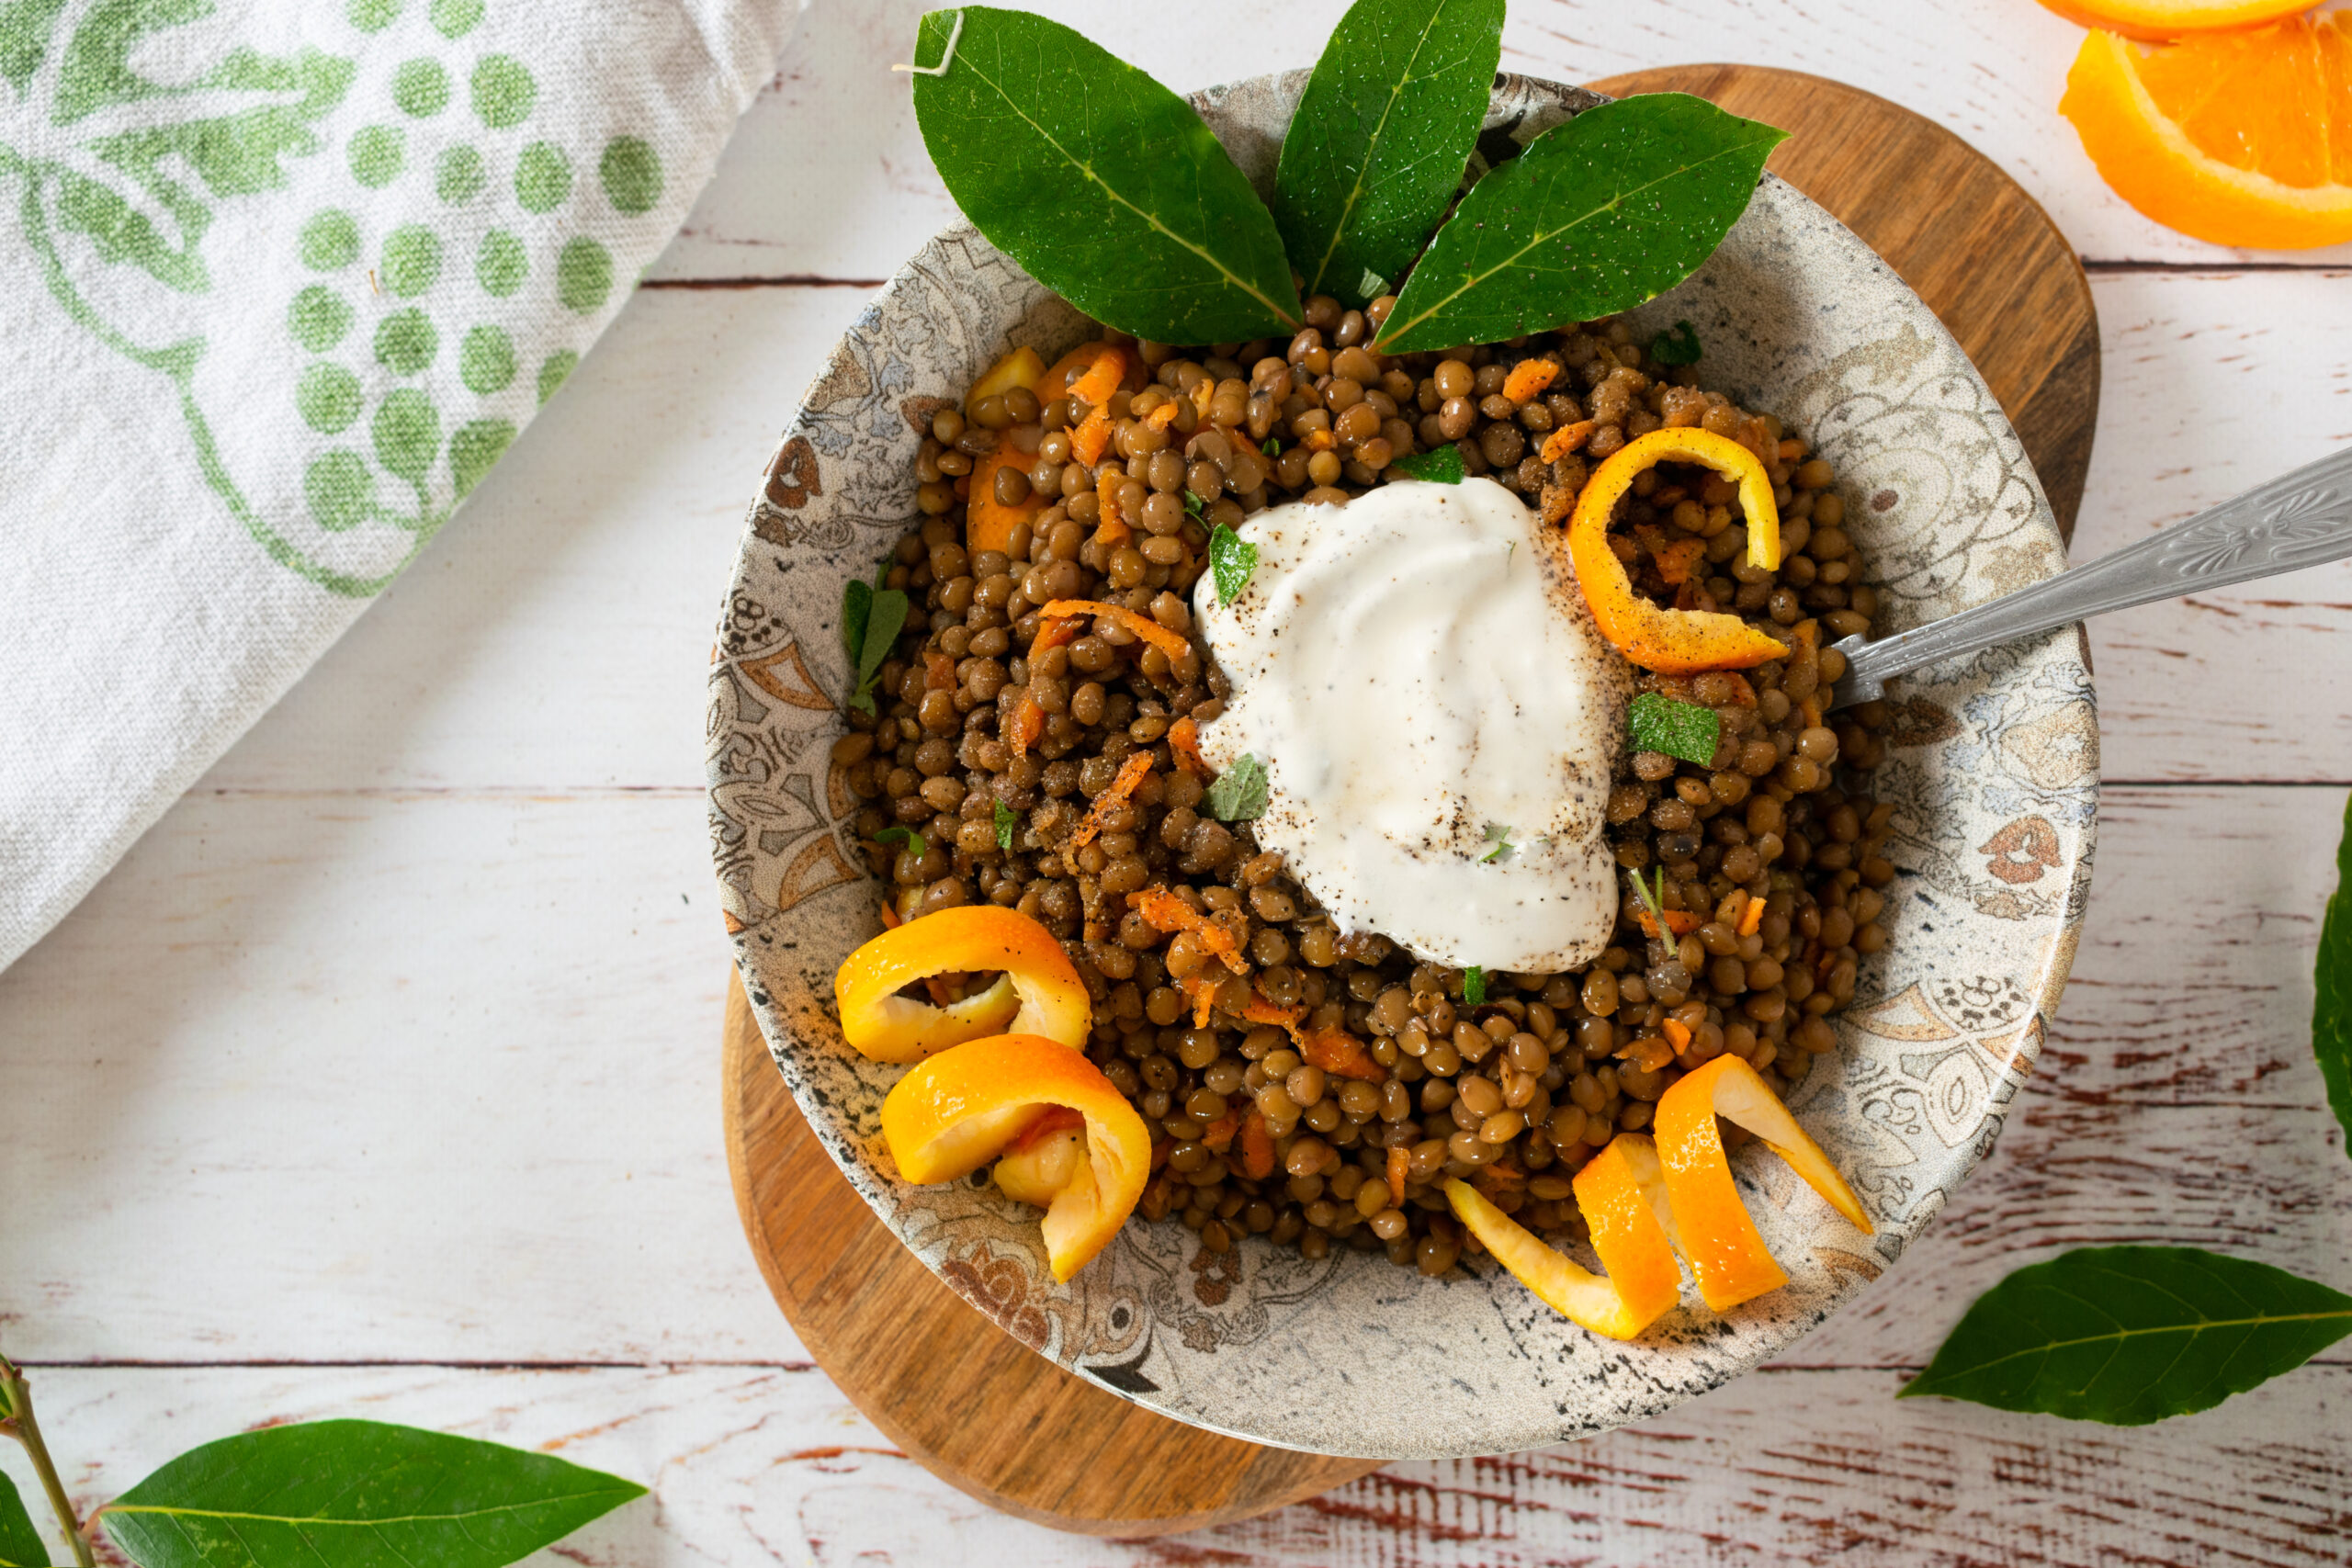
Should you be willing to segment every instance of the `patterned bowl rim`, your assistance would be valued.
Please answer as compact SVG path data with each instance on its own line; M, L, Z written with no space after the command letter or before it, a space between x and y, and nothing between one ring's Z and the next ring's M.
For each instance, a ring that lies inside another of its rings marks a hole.
M1050 1313L1043 1329L1030 1321L1039 1307L1016 1287L1011 1299L930 1235L918 1246L902 1187L873 1164L877 1142L870 1114L857 1127L814 1085L799 1053L846 1053L828 1010L829 988L817 987L813 970L797 997L774 994L746 918L739 918L738 903L749 903L730 883L724 791L742 785L722 767L721 750L714 739L708 769L716 861L740 974L773 1056L809 1125L851 1185L899 1239L959 1295L1049 1359L1122 1396L1178 1420L1247 1440L1305 1450L1384 1459L1491 1453L1538 1447L1645 1418L1728 1381L1804 1336L1895 1261L1992 1146L2012 1097L2032 1067L2049 1019L2054 1015L2077 942L2087 886L2097 807L2097 740L2085 639L2076 626L2020 648L2008 656L1981 656L1949 689L1996 698L2032 680L2046 702L2026 705L2036 722L2070 702L2079 704L2090 728L2078 740L2071 772L2049 784L2044 794L2067 808L2058 827L2034 817L2045 834L2025 849L2036 877L2053 870L2064 892L2054 911L2035 917L2032 974L1962 983L1962 999L1928 998L1917 981L1895 996L1871 999L1874 1013L1894 1008L1903 1017L1887 1025L1890 1039L1934 1041L1962 1040L1984 1075L1984 1100L1961 1145L1945 1137L1960 1162L1949 1181L1914 1196L1909 1212L1877 1233L1874 1258L1856 1231L1854 1253L1829 1251L1826 1290L1736 1323L1702 1315L1634 1349L1699 1348L1697 1375L1660 1379L1656 1364L1636 1370L1621 1356L1613 1358L1634 1389L1616 1408L1572 1417L1564 1399L1557 1422L1476 1423L1422 1433L1397 1432L1373 1445L1351 1438L1348 1429L1298 1414L1190 1407L1131 1367L1083 1363L1069 1334L1057 1332ZM2064 547L2045 496L2005 417L1958 345L1927 309L1864 243L1793 187L1769 174L1763 178L1774 209L1804 223L1836 252L1841 279L1849 268L1897 288L1917 310L1905 323L1917 338L1959 361L1978 401L1968 412L2001 451L2006 482L2022 484L2029 512L2012 536L2027 557L2021 581L2046 576L2064 566ZM779 486L792 507L820 492L818 463L807 437L831 386L893 300L916 285L944 249L996 254L960 217L938 231L902 266L828 354L826 364L787 422L755 496L730 575L729 607L741 605L758 570L763 522L777 517ZM1507 73L1497 75L1489 118L1517 102L1521 118L1546 123L1609 100L1584 89ZM1235 95L1267 89L1295 98L1307 73L1295 70L1209 88L1193 96L1192 103L1212 117ZM1844 1082L1824 1089L1821 1066L1849 1055L1842 1049L1815 1060L1815 1070L1791 1090L1791 1103L1812 1121L1818 1109L1849 1090ZM797 675L814 697L785 699L837 714L838 707L796 653ZM729 679L728 610L723 610L712 678L714 694ZM1749 1165L1736 1161L1760 1224L1772 1235L1772 1224L1754 1200L1761 1181ZM2007 985L2007 992L1973 1011L1972 985ZM1522 1358L1536 1330L1506 1325ZM835 851L833 861L859 888L871 884ZM970 1257L983 1266L1001 1266L1003 1259L983 1247ZM1865 999L1858 990L1853 1012L1840 1022L1841 1035ZM1670 1326L1692 1315L1687 1309L1665 1321ZM1998 834L1978 852L1997 853ZM829 838L842 827L837 818L825 825ZM1779 1293L1793 1298L1799 1293L1793 1285ZM1584 1367L1579 1375L1588 1382L1597 1375ZM1550 1316L1538 1303L1531 1315ZM1996 592L2020 585L2006 581Z

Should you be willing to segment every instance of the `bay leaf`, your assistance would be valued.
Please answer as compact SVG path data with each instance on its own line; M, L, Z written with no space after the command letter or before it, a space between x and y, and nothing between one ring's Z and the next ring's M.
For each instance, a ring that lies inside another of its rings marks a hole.
M265 1428L204 1445L173 1460L99 1511L98 1518L114 1544L142 1568L494 1568L517 1561L645 1492L642 1486L548 1456L402 1426L352 1420L332 1420Z
M48 1568L51 1559L13 1480L5 1472L0 1472L0 1568Z
M2326 904L2315 963L2315 1001L2312 1028L2314 1051L2331 1106L2345 1132L2344 1150L2352 1156L2352 799L2347 799L2344 831L2337 852L2338 887Z
M951 195L975 226L1030 275L1105 325L1154 341L1177 344L1231 342L1296 332L1301 310L1272 216L1194 110L1174 93L1065 26L1021 12L967 6L928 13L920 25L912 99L925 144ZM962 18L952 56L946 46Z
M1275 220L1307 294L1331 294L1358 308L1377 291L1364 282L1400 276L1447 210L1476 143L1499 57L1505 0L1356 0L1331 34L1304 91L1281 148L1273 205Z
M1770 152L1786 133L1729 114L1693 96L1671 93L1636 96L1589 109L1540 135L1517 156L1492 169L1464 198L1415 267L1375 345L1384 353L1413 352L1505 339L1630 310L1685 279L1707 260L1746 209Z
M2188 1247L2120 1247L2079 1249L2013 1272L1973 1303L1924 1372L1902 1388L1899 1396L1941 1395L2017 1411L2032 1411L2115 1425L2139 1425L2205 1409L2292 1369L2352 1332L2352 1298L2271 1266Z

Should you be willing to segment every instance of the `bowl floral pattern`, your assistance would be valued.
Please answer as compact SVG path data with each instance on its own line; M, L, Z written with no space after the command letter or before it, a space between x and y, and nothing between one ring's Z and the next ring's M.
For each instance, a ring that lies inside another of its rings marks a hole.
M829 757L852 678L838 627L842 585L888 549L915 516L911 462L931 413L1016 344L1053 356L1088 333L1083 320L960 222L926 243L858 319L786 424L749 516L708 680L707 760L712 847L737 962L776 1062L810 1123L854 1188L914 1253L969 1302L1037 1352L1176 1419L1276 1445L1384 1459L1496 1452L1555 1443L1656 1415L1781 1350L1892 1266L1987 1151L2037 1054L2071 963L2089 880L2098 778L2096 712L2079 628L1951 663L1896 689L1897 723L1874 790L1894 805L1887 946L1867 962L1838 1043L1791 1092L1792 1107L1852 1180L1879 1228L1865 1237L1758 1147L1734 1159L1745 1197L1791 1284L1724 1316L1688 1303L1630 1346L1597 1339L1559 1317L1492 1264L1435 1281L1345 1247L1315 1263L1253 1241L1213 1256L1180 1225L1136 1224L1068 1287L1052 1282L1032 1211L976 1182L918 1188L900 1181L879 1135L878 1105L899 1072L849 1051L831 1010L832 969L879 928L877 894L854 860L852 797ZM1705 383L1780 417L1833 461L1869 578L1883 586L1882 633L1950 614L2063 570L2061 536L2022 448L1983 381L1933 316L1865 245L1793 188L1768 175L1747 213L1701 273L1635 314L1643 332L1689 319L1706 345ZM1194 100L1244 172L1266 190L1304 72L1211 89ZM1571 87L1498 77L1473 175L1598 98Z

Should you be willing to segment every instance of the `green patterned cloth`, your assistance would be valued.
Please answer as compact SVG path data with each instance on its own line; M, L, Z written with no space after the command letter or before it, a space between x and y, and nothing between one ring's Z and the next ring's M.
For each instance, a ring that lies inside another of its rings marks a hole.
M800 0L0 0L0 966L34 942L421 549L562 382L681 222L739 115L773 69Z

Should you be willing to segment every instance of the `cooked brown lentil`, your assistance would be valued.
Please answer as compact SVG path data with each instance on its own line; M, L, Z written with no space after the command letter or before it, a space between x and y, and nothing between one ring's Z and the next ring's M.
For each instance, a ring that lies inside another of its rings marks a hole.
M1830 1047L1863 957L1882 946L1889 816L1860 785L1883 755L1883 704L1822 716L1844 660L1826 644L1870 626L1877 595L1860 581L1830 466L1779 425L1696 385L1696 367L1658 366L1618 320L1441 354L1382 355L1367 348L1394 299L1354 312L1318 296L1295 339L1191 348L1135 344L1151 384L1109 399L1114 441L1098 468L1078 460L1069 434L1089 411L1057 386L941 411L915 462L922 520L898 546L888 581L919 604L882 675L877 715L856 715L834 750L871 862L911 915L981 899L1032 914L1063 940L1097 1004L1089 1055L1148 1120L1156 1142L1144 1216L1178 1219L1216 1252L1252 1234L1318 1258L1336 1242L1436 1275L1478 1247L1452 1218L1440 1183L1462 1176L1539 1234L1581 1234L1568 1179L1618 1132L1646 1128L1657 1100L1680 1074L1731 1051L1781 1090ZM1210 528L1287 500L1339 501L1379 482L1395 457L1451 442L1470 475L1487 474L1558 523L1597 461L1649 429L1695 425L1742 442L1768 466L1781 519L1784 560L1776 573L1747 566L1734 485L1706 469L1662 467L1639 476L1611 536L1636 586L1667 603L1768 620L1792 654L1747 671L1639 678L1639 687L1715 708L1722 739L1704 766L1646 751L1629 756L1606 813L1620 865L1666 874L1666 903L1694 929L1648 939L1629 890L1613 943L1582 973L1490 976L1483 1005L1465 1001L1461 972L1416 960L1376 933L1340 933L1250 829L1205 814L1203 781L1175 762L1169 728L1218 715L1229 688L1202 643L1176 659L1111 621L1029 658L1046 601L1112 601L1186 636ZM1051 501L1001 553L965 549L964 501L973 459L1004 441L1037 462L995 469L998 502ZM1126 905L1125 894L1165 885L1230 937L1253 975L1232 977L1196 932L1164 932ZM1301 1036L1238 1016L1255 992L1315 1032L1343 1031L1365 1051L1380 1082L1303 1060ZM1154 766L1083 848L1063 847L1125 761L1148 748ZM1510 367L1541 355L1564 372L1523 403L1504 395ZM1272 1174L1249 1177L1237 1124L1254 1113L1272 1137ZM1120 537L1098 530L1104 478L1122 482ZM1045 716L1039 739L1019 752L1009 727L1026 704ZM1579 448L1545 461L1544 437L1589 421ZM1216 1009L1199 1028L1185 981L1216 984ZM923 852L874 841L893 823L923 834ZM997 805L1017 815L1012 851L998 848ZM1390 1151L1402 1151L1405 1191L1389 1191Z

